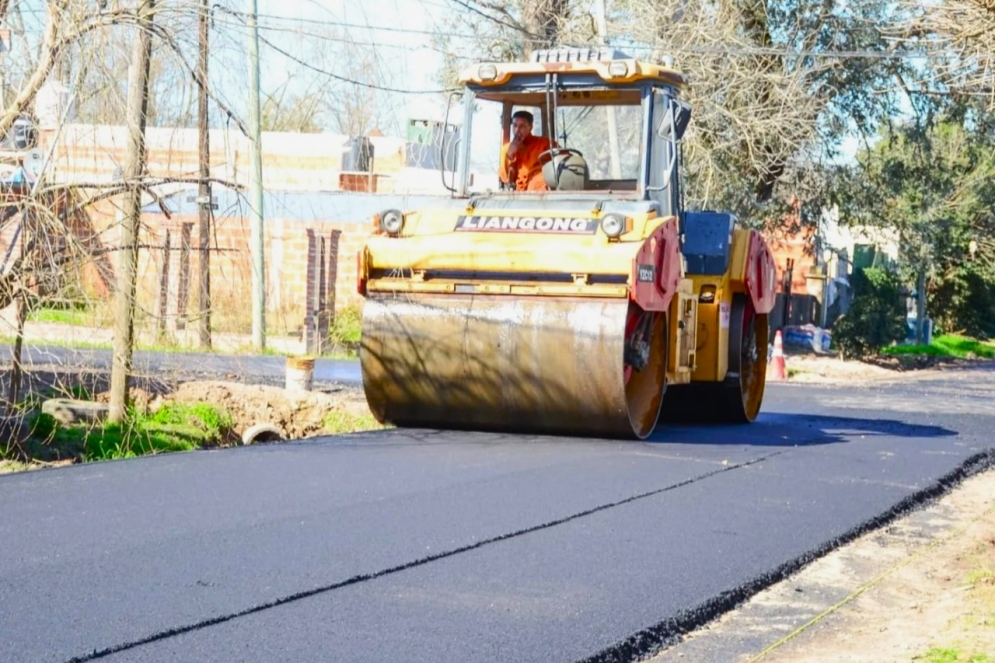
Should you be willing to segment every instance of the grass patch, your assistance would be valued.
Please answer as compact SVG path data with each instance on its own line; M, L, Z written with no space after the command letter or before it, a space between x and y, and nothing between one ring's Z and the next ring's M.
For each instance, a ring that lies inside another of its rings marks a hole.
M106 424L86 434L84 460L89 461L129 458L153 454L182 451L193 451L208 441L208 437L194 426L162 426Z
M959 649L949 648L933 648L921 655L915 657L913 660L923 663L995 663L995 659L986 654L981 653L968 656L962 653Z
M359 415L341 411L331 411L323 418L323 429L325 433L332 434L342 434L370 430L381 430L389 427L382 425L375 419L371 413L366 413Z
M30 464L16 461L4 460L0 460L0 474L9 473L20 472L32 469L33 466Z
M968 337L950 334L935 337L930 345L900 345L887 347L881 350L882 354L893 355L923 355L939 357L948 357L964 359L971 358L979 358L990 359L995 358L995 344Z
M146 420L146 425L159 428L182 427L193 427L203 432L207 438L220 440L224 438L232 428L234 424L232 417L227 412L207 403L171 403L163 406Z
M25 347L38 347L47 346L74 349L100 349L109 350L113 349L113 343L108 343L78 340L71 341L59 339L34 339L26 336L23 341ZM15 336L3 334L0 334L0 343L7 345L13 346L16 340Z
M30 459L49 460L76 459L84 462L135 457L152 454L194 450L206 446L215 446L226 443L232 434L233 420L228 413L208 403L183 404L167 403L151 416L130 408L126 421L118 423L64 425L46 413L36 413L28 422L31 438L24 450Z
M350 306L337 310L329 326L329 339L332 353L352 358L357 357L362 333L362 310L357 306Z
M985 565L973 570L968 574L967 581L970 585L989 584L995 584L995 568Z
M62 324L74 326L87 326L93 323L93 316L88 310L69 308L70 309L47 308L43 308L31 311L27 314L27 320L32 322Z

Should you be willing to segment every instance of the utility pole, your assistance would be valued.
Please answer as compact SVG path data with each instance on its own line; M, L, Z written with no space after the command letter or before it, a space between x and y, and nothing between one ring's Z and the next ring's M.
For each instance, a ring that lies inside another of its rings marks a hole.
M202 0L200 5L198 76L200 80L198 102L199 147L199 173L200 181L198 186L199 224L198 236L200 253L199 270L199 339L201 347L207 349L211 348L210 295L210 224L212 209L211 187L208 179L210 175L210 155L208 117L208 65L209 9L208 0Z
M127 116L128 140L124 169L125 181L130 185L124 201L124 212L121 230L119 262L117 276L114 344L113 354L109 414L109 422L119 422L124 418L127 402L129 377L131 372L133 345L133 325L141 204L141 191L137 181L145 172L145 144L144 139L147 116L152 21L153 22L155 0L143 0L138 10L139 33L134 43L133 58L129 76Z
M613 179L621 179L620 152L617 124L616 106L606 106L609 141L611 170ZM607 46L607 24L605 0L595 0L598 25L599 38L602 46Z
M265 294L263 204L261 148L260 103L260 74L257 17L257 0L248 0L247 21L249 65L249 121L252 144L252 167L250 171L250 186L252 198L250 202L251 223L252 283L252 320L253 344L259 350L265 349Z

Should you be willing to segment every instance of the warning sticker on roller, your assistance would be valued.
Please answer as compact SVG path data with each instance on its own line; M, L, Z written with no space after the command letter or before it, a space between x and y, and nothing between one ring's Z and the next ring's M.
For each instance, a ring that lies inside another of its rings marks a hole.
M729 327L730 321L730 305L727 303L720 303L720 327L724 329Z
M499 232L555 233L560 234L594 234L597 230L599 222L595 219L556 217L460 216L457 219L455 231Z

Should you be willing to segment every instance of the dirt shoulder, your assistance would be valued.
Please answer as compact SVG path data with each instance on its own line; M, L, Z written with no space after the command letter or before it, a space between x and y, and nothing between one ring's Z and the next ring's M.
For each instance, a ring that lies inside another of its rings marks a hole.
M650 659L652 663L669 663L677 661L754 663L825 663L843 661L878 663L921 661L925 663L995 663L995 469L973 477L930 506L820 558L790 578L757 595L740 608L688 636L684 642Z
M937 376L944 372L991 362L990 360L967 360L937 357L878 357L869 361L843 360L835 356L793 352L785 352L785 365L787 381L795 383L827 384L880 383L887 382L910 381Z

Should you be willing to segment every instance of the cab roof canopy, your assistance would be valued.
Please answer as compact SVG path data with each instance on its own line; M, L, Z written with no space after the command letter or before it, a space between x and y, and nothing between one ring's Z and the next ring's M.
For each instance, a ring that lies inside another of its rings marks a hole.
M643 82L657 82L683 89L687 83L685 77L673 67L672 63L661 65L640 61L612 48L575 47L571 48L542 49L533 51L529 62L484 62L464 68L460 75L460 84L485 87L495 87L505 85L517 78L532 78L549 74L569 75L574 74L593 75L601 79L601 83L608 86L627 85Z

